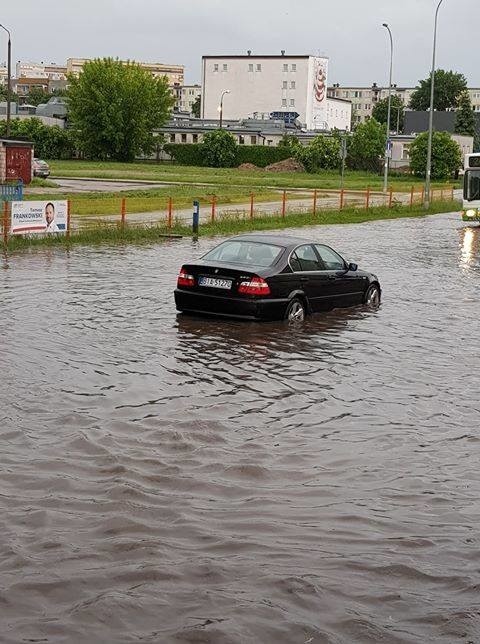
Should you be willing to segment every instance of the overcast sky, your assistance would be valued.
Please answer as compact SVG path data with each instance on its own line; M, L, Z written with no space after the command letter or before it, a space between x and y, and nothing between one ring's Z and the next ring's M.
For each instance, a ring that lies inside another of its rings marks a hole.
M12 33L12 60L64 63L69 56L87 58L109 56L140 61L184 64L187 83L200 82L201 55L245 54L248 49L257 55L278 54L284 48L287 54L326 55L330 60L328 82L363 86L388 83L389 49L388 33L381 23L389 23L394 39L394 64L393 81L400 85L416 85L418 80L426 77L431 67L434 15L438 0L26 0L19 2L0 0L0 20ZM437 67L463 72L470 87L480 87L479 48L480 0L445 0L440 8L437 35ZM0 30L0 62L6 59L6 34Z

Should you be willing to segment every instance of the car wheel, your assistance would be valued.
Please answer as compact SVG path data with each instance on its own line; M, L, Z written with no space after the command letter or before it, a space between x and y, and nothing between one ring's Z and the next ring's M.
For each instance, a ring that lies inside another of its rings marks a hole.
M365 294L364 303L368 306L372 308L377 308L380 304L380 298L381 300L379 285L373 284L370 285Z
M286 311L285 317L289 322L293 322L297 321L300 322L304 321L306 314L306 310L304 302L298 298L293 298L289 304Z

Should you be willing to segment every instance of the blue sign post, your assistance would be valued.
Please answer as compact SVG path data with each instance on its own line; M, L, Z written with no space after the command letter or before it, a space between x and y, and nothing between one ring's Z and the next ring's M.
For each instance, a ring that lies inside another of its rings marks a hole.
M199 201L193 201L193 210L192 227L192 231L194 235L194 236L198 236L199 222Z

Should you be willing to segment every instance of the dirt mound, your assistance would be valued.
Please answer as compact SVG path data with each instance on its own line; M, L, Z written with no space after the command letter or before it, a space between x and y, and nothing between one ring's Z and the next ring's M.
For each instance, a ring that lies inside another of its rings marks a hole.
M243 170L259 170L262 168L260 168L254 164L250 163L243 163L238 166L238 169Z
M293 158L287 158L287 159L271 164L265 167L265 171L276 172L305 172L305 169L302 163Z

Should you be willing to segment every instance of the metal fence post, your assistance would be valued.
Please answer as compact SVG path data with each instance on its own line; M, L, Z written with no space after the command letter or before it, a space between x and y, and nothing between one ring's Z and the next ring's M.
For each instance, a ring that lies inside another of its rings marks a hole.
M283 190L282 205L282 216L284 219L286 212L286 190Z
M67 222L66 237L68 241L70 238L71 217L71 204L70 200L67 200Z
M254 218L254 195L253 191L250 195L250 219L253 220Z
M121 223L123 229L125 227L126 215L126 199L124 198L122 198L121 205Z
M313 202L313 216L316 216L317 200L317 191L318 190L314 189Z

